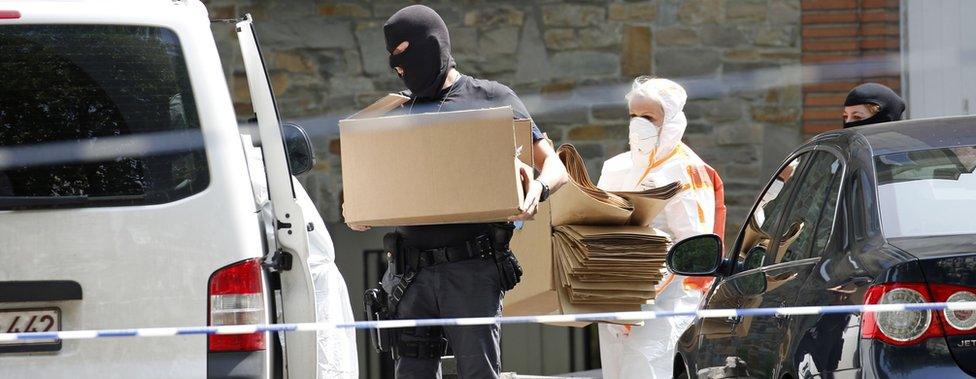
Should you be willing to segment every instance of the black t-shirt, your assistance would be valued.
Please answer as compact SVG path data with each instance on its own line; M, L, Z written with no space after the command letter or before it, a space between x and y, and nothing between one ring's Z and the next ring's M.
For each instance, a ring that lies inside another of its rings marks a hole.
M511 106L516 119L530 118L528 111L522 102L510 88L494 81L476 79L466 75L460 75L456 82L450 87L442 90L436 99L422 99L412 100L403 105L402 113L410 114L467 110ZM404 237L405 245L421 249L427 249L459 244L474 238L488 230L488 224L452 224L417 226L401 226L396 229ZM533 121L532 132L534 142L544 137Z

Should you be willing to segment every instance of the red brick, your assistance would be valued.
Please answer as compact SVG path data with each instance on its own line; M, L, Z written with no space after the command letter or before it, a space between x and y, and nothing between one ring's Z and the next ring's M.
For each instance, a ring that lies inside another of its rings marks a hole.
M834 130L842 128L842 121L838 120L837 122L803 122L803 132L809 136L807 137L811 137L816 134L822 133L827 131Z
M860 47L856 40L844 39L846 40L826 41L803 41L802 47L802 51L806 52L823 51L849 51L856 50Z
M871 24L862 26L861 31L861 35L866 36L900 36L900 29L898 25L886 24Z
M838 9L855 9L857 4L856 0L802 0L801 6L803 10L815 10Z
M804 106L841 106L844 102L847 94L817 94L809 94L804 97Z
M857 59L858 55L852 53L844 54L813 54L805 53L801 59L801 62L805 64L820 63L825 63Z
M891 88L897 92L900 88L900 77L895 77L887 76L885 77L867 77L863 78L863 82L873 82L885 85Z
M860 48L865 50L870 49L900 49L900 43L899 39L895 38L886 38L884 39L878 39L864 40L860 42Z
M803 93L822 92L847 92L854 87L862 83L855 81L845 81L843 82L831 82L804 84L803 88Z
M859 33L855 26L842 26L840 27L809 27L803 28L802 35L804 38L813 37L850 37L855 36Z
M803 25L812 24L829 24L852 23L858 21L857 13L847 12L802 12L801 21Z
M899 19L899 15L897 11L887 10L872 10L868 11L863 11L860 16L860 21L865 22L897 22Z
M822 120L826 121L837 120L841 120L843 112L842 104L837 106L827 107L804 107L803 118L804 121L813 120Z
M862 0L861 6L863 9L880 8L898 8L900 4L900 0Z

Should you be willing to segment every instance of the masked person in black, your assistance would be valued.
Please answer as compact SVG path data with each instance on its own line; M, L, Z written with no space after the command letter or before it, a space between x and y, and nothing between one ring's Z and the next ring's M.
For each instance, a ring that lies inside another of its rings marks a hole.
M905 107L904 101L889 87L876 83L864 83L851 90L846 98L843 117L844 121L844 128L901 120Z
M521 270L508 248L514 226L510 223L402 226L384 239L387 250L396 250L393 266L399 270L400 280L393 280L390 270L384 277L384 289L390 298L397 298L398 302L389 301L392 316L401 319L462 317L486 317L500 315L503 293L517 283ZM401 113L441 112L511 106L516 118L529 118L526 107L511 89L494 81L478 79L459 73L451 53L451 44L446 24L433 9L420 5L412 5L397 11L383 26L391 67L409 90L401 93L411 98L401 109ZM391 346L396 358L396 378L440 378L440 356L444 353L441 332L453 351L460 378L498 378L500 365L499 326L492 325L403 329ZM566 181L566 169L537 126L532 124L533 153L539 175L528 187L525 200L521 207L525 212L509 221L526 220L534 215L539 204ZM352 227L363 231L369 227Z

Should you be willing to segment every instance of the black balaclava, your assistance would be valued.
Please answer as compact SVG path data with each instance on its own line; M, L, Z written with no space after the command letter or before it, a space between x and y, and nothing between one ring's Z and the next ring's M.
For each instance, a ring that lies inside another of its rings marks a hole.
M403 53L389 56L390 68L400 67L405 71L401 79L413 95L419 98L433 99L438 95L450 69L456 65L450 52L451 48L447 26L440 16L431 8L421 5L411 5L398 11L387 20L383 27L388 52L392 53L397 46L406 40L410 45Z
M866 104L874 104L880 107L879 111L874 115L866 119L844 123L844 128L873 124L901 120L905 108L905 104L902 98L897 95L893 90L886 86L875 83L866 83L853 88L849 93L843 105L850 106Z

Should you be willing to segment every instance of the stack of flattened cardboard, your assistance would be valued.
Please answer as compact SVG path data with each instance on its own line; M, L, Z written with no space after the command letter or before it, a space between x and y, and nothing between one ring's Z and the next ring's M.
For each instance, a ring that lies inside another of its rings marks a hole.
M670 240L667 235L649 226L652 220L681 189L678 183L640 191L618 192L606 192L596 187L590 180L582 159L571 145L562 145L557 152L569 172L570 181L552 196L547 213L531 222L531 233L517 233L513 242L513 250L522 262L531 262L526 269L527 277L543 276L552 281L528 286L519 285L506 296L505 315L602 312L639 310L641 305L654 298L654 287L661 278L667 249ZM539 254L542 247L551 248L551 254ZM543 221L545 226L535 225Z
M655 297L654 287L662 277L661 270L669 241L668 236L651 228L639 226L592 226L571 225L555 227L553 238L556 280L560 283L567 303L561 306L566 313L594 311L604 311L639 310L640 305Z

